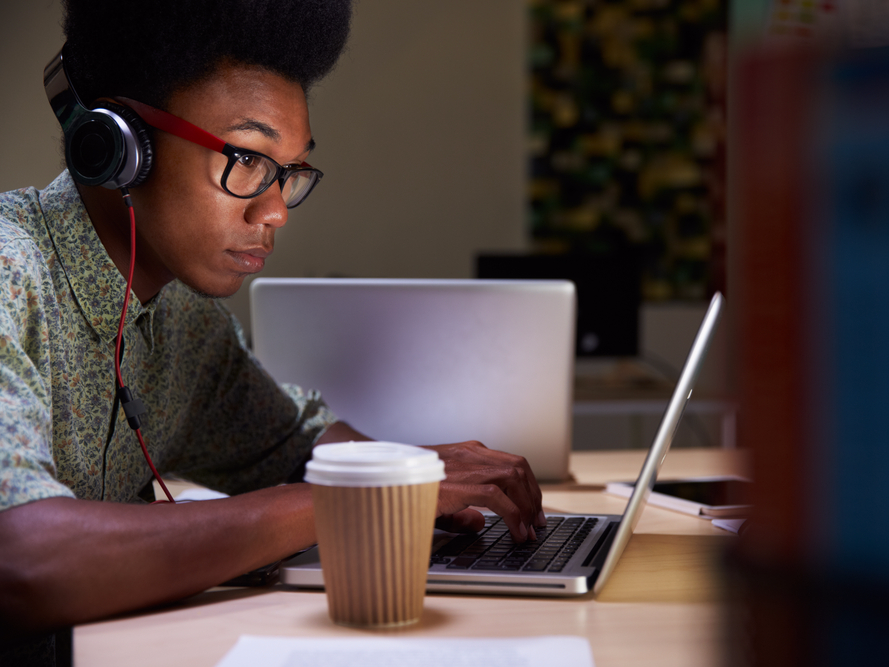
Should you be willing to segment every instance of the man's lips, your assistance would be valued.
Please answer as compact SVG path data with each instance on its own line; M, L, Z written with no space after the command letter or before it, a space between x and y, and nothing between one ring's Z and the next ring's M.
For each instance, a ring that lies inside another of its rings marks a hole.
M264 266L266 258L272 254L272 249L268 249L261 247L255 247L239 250L229 250L228 253L245 271L252 273L258 272L262 270Z

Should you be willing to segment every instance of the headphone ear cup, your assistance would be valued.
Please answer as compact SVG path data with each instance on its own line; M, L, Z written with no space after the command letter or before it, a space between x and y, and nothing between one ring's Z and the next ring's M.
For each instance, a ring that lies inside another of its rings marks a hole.
M92 186L99 185L113 189L138 185L146 179L151 167L153 155L148 127L133 110L112 102L102 102L93 109L83 114L65 131L66 145L66 161L73 178L78 182Z
M112 112L123 120L129 130L128 136L124 136L124 144L126 148L126 164L121 168L121 173L133 174L126 183L121 183L116 187L132 187L140 185L148 178L153 162L153 150L151 139L150 129L137 113L128 107L116 103L103 101L98 104L97 108L105 109Z

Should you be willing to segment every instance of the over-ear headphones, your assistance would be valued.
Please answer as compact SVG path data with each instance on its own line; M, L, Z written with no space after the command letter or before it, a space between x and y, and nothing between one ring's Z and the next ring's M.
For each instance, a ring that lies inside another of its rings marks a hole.
M147 126L133 110L112 102L102 102L90 110L81 102L65 69L63 47L44 70L44 85L47 96L65 136L65 155L68 168L75 181L90 186L100 185L112 189L136 186L144 182L151 168L153 153Z

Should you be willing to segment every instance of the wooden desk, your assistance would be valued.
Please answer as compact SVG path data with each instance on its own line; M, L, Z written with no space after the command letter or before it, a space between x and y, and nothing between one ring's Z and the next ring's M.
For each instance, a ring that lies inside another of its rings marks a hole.
M653 507L647 507L618 567L600 598L544 599L490 596L427 595L423 617L418 625L395 631L364 631L335 626L328 619L324 592L298 592L279 585L263 589L214 589L169 607L74 628L74 661L76 667L113 666L213 667L242 634L318 637L349 637L379 635L413 637L502 637L563 634L584 636L589 639L597 667L644 665L709 667L720 662L723 612L717 562L721 551L732 537L701 519ZM573 484L544 487L545 506L563 511L621 513L626 500L602 494L600 485L609 480L634 478L643 463L644 451L578 452L572 455ZM662 475L680 475L747 473L747 461L742 450L675 450L668 455Z

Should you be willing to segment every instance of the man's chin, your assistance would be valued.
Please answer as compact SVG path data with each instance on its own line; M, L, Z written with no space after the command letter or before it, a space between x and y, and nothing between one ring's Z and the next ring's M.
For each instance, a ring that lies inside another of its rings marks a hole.
M193 294L202 298L211 299L222 300L231 298L240 288L243 282L243 278L239 278L236 282L228 287L211 287L194 285L180 280Z
M214 294L202 291L191 287L186 285L191 293L199 297L207 299L223 300L231 298L232 294Z

